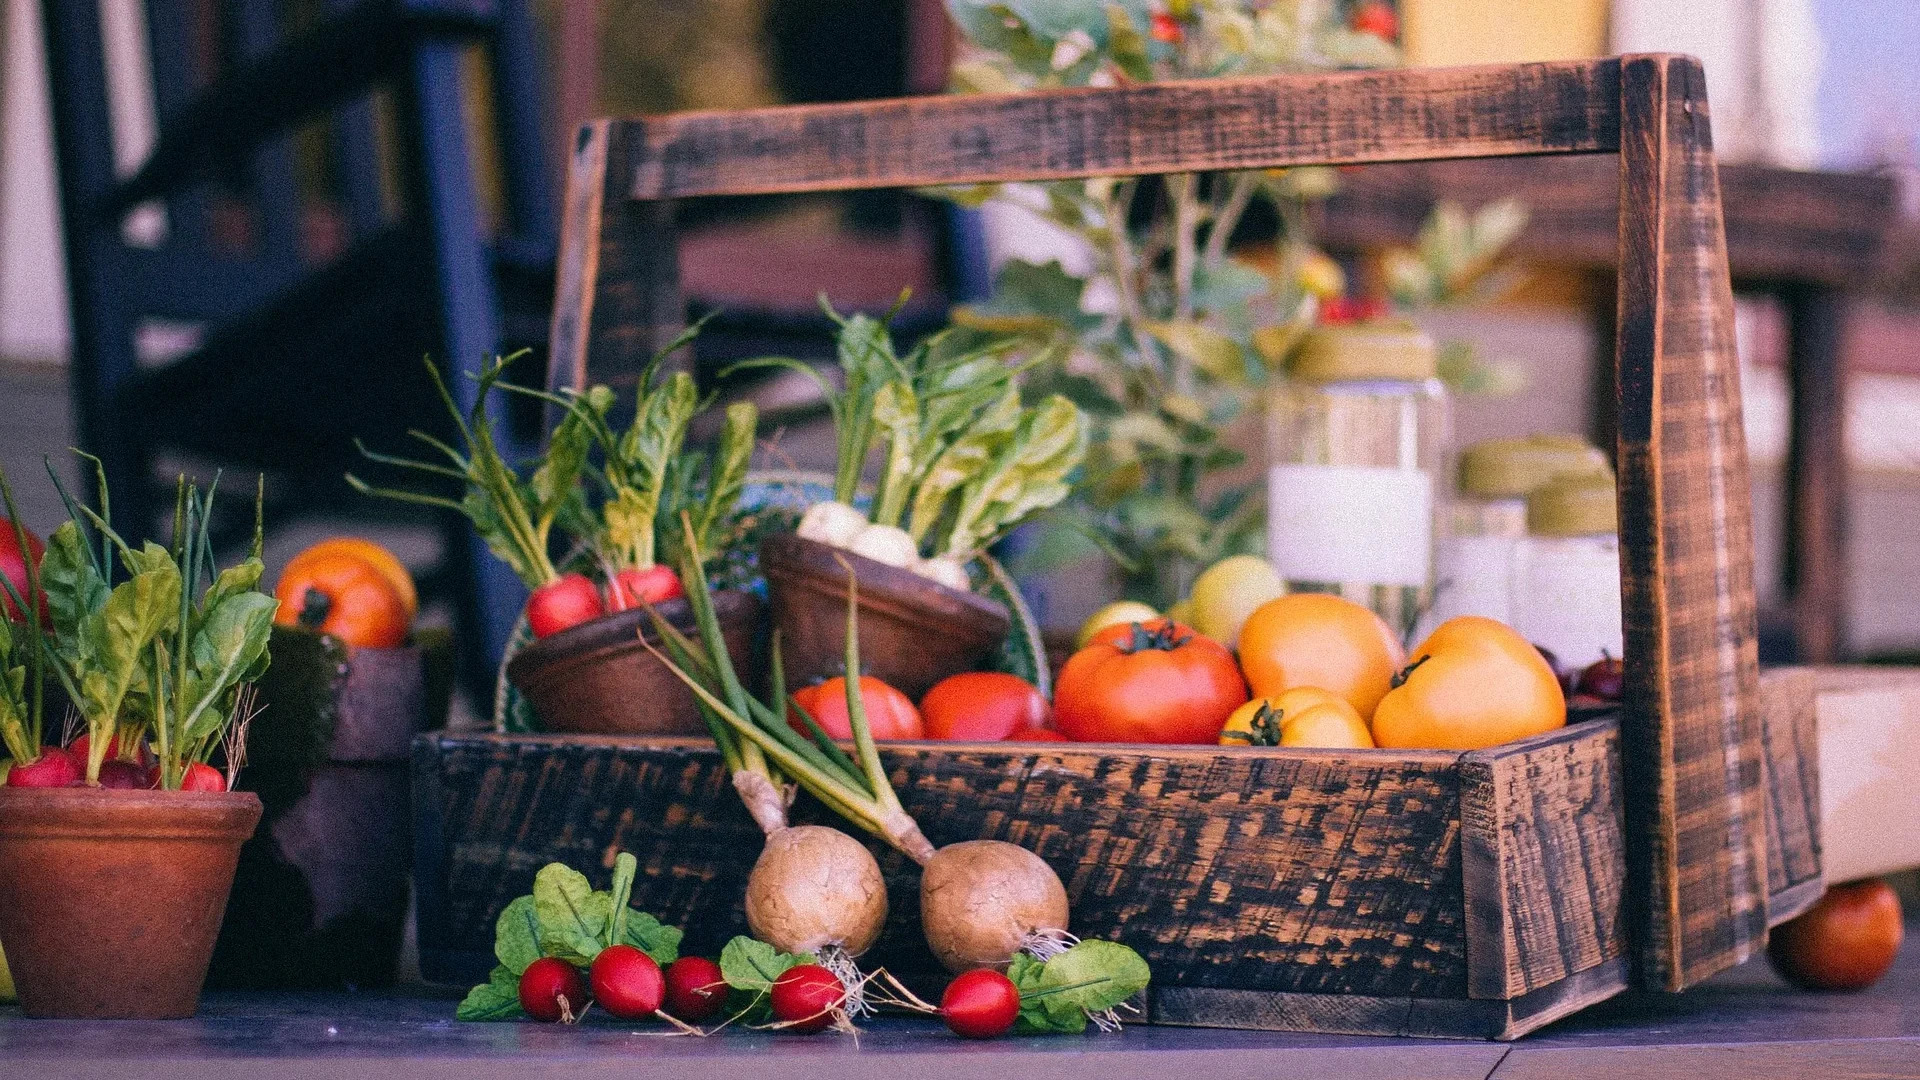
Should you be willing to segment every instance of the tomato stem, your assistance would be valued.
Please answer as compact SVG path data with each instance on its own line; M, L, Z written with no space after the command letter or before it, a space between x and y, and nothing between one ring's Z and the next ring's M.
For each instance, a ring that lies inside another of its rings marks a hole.
M308 629L318 631L325 622L331 611L333 599L319 589L309 587L302 598L302 607L297 618L300 625Z
M1131 623L1131 635L1129 640L1115 644L1118 651L1125 656L1150 649L1172 651L1192 641L1192 634L1181 636L1172 620L1160 620L1150 629L1145 623L1137 622Z
M1431 658L1430 654L1417 658L1400 671L1394 675L1390 681L1390 688L1396 689L1404 685L1414 671Z

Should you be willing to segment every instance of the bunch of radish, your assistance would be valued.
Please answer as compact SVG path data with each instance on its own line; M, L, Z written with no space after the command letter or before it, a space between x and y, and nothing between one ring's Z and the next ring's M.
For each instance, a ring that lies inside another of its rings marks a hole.
M733 669L701 568L698 545L690 538L682 570L701 639L697 644L656 616L654 621L667 654L660 656L703 703L706 719L750 812L769 838L749 878L746 907L749 926L758 938L789 954L817 953L849 990L847 1008L860 1011L859 978L850 961L876 941L887 915L884 880L867 846L838 830L817 826L787 827L785 817L789 779L852 823L886 842L922 866L921 917L928 944L941 963L954 973L978 969L1017 970L1022 957L1037 964L1072 948L1066 890L1050 866L1030 851L1005 841L975 840L935 849L902 807L879 758L857 682L849 679L846 705L855 749L851 756L830 738L806 710L786 700L775 640L771 705L748 695ZM845 669L859 672L858 583L850 567ZM804 736L787 723L782 705L792 705L812 737Z

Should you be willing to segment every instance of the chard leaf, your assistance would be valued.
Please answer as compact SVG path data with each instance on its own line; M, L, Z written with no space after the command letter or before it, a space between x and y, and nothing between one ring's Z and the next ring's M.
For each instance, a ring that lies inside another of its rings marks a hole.
M586 463L593 436L588 419L570 409L553 431L544 460L531 476L530 486L536 505L536 519L551 519L577 493L579 476Z
M462 1001L456 1011L456 1018L461 1021L479 1022L500 1021L520 1018L524 1014L519 1003L518 990L519 975L505 967L496 967L492 971L488 982L475 986Z
M1067 1009L1095 1013L1113 1008L1146 988L1150 980L1149 966L1133 949L1119 943L1101 940L1085 940L1047 961L1038 989L1048 995L1039 999L1056 1018Z
M86 619L84 633L89 663L79 685L82 700L78 704L91 726L98 727L116 722L125 696L141 675L142 657L155 637L177 625L182 582L179 571L168 556L111 590L102 608Z
M535 913L539 923L539 944L542 955L557 957L583 967L588 966L601 949L606 923L611 914L610 896L604 892L594 892L585 876L560 863L549 863L537 873L532 894Z
M247 591L226 596L207 610L190 644L186 713L177 719L190 739L201 738L217 729L218 722L224 718L216 705L227 691L240 684L249 673L264 666L278 600L262 593Z
M797 965L816 962L812 955L783 953L772 946L742 934L733 938L723 947L719 960L723 978L732 988L752 992L766 992L781 974Z
M517 978L535 960L540 958L540 926L532 895L523 895L511 901L497 919L494 952L501 966Z
M69 670L77 674L80 666L77 662L85 646L83 627L88 617L105 605L110 590L100 574L78 524L70 519L57 528L48 538L40 569L40 576L54 633L55 652L66 664Z
M715 530L733 512L743 492L754 446L758 417L757 407L752 402L738 402L728 406L723 427L715 452L705 500L697 516L696 535L701 552L717 551L714 540Z

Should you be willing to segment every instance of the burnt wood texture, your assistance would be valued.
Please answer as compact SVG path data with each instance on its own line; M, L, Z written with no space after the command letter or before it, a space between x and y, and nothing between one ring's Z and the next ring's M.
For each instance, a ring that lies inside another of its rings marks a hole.
M1578 737L1479 758L1263 757L1185 749L1109 760L1096 751L894 750L909 777L935 841L995 835L1027 843L1072 872L1078 919L1134 939L1174 987L1349 995L1395 1003L1406 1027L1410 1001L1501 993L1528 1017L1551 1016L1591 998L1625 953L1642 985L1678 990L1747 957L1765 940L1770 870L1757 674L1747 479L1726 253L1701 69L1690 57L1643 55L1601 61L1266 77L994 96L948 97L597 121L582 128L570 174L554 331L554 386L627 380L680 323L670 201L683 198L1249 168L1565 154L1619 154L1618 458L1629 696L1613 757ZM441 824L482 846L454 851L445 881L422 885L423 949L449 945L427 931L431 904L495 904L547 857L604 857L608 848L571 841L502 848L506 835L575 837L577 824L621 814L628 830L682 784L725 795L708 759L690 746L672 768L634 749L471 742L446 748ZM646 871L676 884L661 898L676 912L694 892L730 908L747 867L700 876L715 840L754 850L746 814L724 798L682 818ZM1272 867L1240 880L1240 861L1213 862L1305 815L1321 825L1289 833L1285 866L1318 857L1321 869L1276 891ZM1344 797L1292 805L1269 801L1280 791ZM1398 799L1394 823L1380 822L1378 798ZM1534 784L1561 791L1546 817ZM724 839L694 827L731 821ZM527 783L543 796L536 806L519 802ZM1600 882L1623 860L1624 881Z
M1815 671L1811 668L1778 668L1761 672L1759 701L1765 742L1768 857L1768 924L1774 927L1813 906L1825 890L1821 842L1821 813Z

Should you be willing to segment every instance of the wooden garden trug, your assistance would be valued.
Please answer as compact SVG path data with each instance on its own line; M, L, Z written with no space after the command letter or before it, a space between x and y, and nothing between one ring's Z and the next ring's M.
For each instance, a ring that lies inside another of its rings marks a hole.
M1162 1022L1510 1038L1633 985L1678 991L1755 953L1770 924L1807 905L1820 889L1809 709L1795 699L1764 711L1756 655L1748 481L1729 281L1702 68L1688 56L1638 55L1600 61L1267 77L992 96L955 96L601 121L584 126L572 151L552 344L551 384L630 386L647 357L681 327L671 200L695 197L1547 154L1618 154L1621 174L1617 444L1628 694L1622 715L1476 753L898 743L887 751L898 788L935 843L986 835L1028 844L1067 879L1078 931L1132 943L1155 967L1153 1018ZM546 857L596 861L612 843L641 855L635 902L671 920L731 908L757 845L711 754L696 743L562 737L447 737L417 746L423 957L460 952ZM916 931L909 868L882 859L895 890L890 940Z

